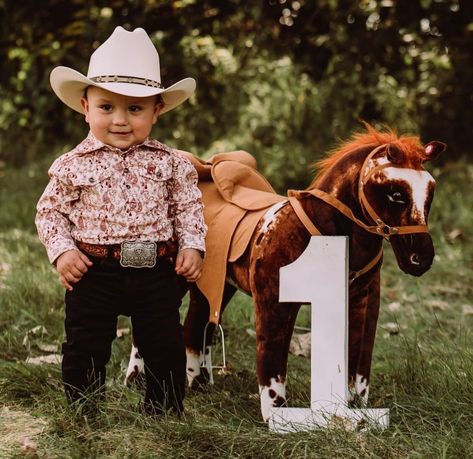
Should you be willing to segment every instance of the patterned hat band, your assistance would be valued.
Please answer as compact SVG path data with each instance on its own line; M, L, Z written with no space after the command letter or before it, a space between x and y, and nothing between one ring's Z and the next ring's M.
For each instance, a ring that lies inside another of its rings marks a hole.
M97 83L129 83L158 88L163 89L165 87L160 83L156 81L144 78L128 76L110 75L103 75L105 76L90 77L89 79Z

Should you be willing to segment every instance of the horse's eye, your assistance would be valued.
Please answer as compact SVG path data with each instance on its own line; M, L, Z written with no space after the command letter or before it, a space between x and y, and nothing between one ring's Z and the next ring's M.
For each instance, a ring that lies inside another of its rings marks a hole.
M402 193L400 192L394 192L392 193L387 195L389 200L389 201L394 202L398 204L405 204L406 202L404 197Z

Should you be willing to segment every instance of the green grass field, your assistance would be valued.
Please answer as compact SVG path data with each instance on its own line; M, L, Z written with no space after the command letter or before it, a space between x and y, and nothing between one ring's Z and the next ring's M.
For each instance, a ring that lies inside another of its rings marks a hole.
M43 458L317 458L473 458L473 292L473 251L471 242L473 166L463 163L452 163L432 171L438 183L430 224L436 247L435 264L421 279L406 276L397 268L390 247L386 245L381 308L371 379L370 406L390 408L391 423L387 430L351 432L338 429L283 435L270 433L260 417L255 370L255 351L253 314L250 299L238 294L223 319L230 369L224 374L216 374L214 386L205 391L186 393L186 416L181 420L171 417L157 421L143 416L136 409L141 396L136 388L124 388L122 383L130 345L130 335L116 339L109 369L107 403L99 417L91 423L76 417L66 406L62 391L59 365L55 364L34 365L25 362L28 357L58 353L63 339L63 291L36 235L33 222L35 205L45 185L48 163L43 163L18 171L0 170L0 458L38 457ZM310 378L309 360L290 355L288 388L289 406L308 406ZM308 306L300 314L300 325L308 325ZM123 318L120 328L129 328L127 319Z

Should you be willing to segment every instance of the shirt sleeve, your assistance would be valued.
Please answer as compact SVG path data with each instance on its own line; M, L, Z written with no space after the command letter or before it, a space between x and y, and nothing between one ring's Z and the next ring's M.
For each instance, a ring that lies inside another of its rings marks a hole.
M173 178L171 181L171 193L170 212L174 222L174 230L178 240L180 250L188 248L193 248L205 253L205 237L207 233L207 227L204 221L202 197L201 193L197 186L198 176L196 170L187 159L176 153L174 157Z
M37 211L35 221L40 241L44 244L50 262L54 263L58 256L67 251L76 248L75 243L71 235L71 224L68 217L71 211L73 202L79 198L79 190L60 177L54 172L54 164L50 171L50 181L47 186L36 207Z

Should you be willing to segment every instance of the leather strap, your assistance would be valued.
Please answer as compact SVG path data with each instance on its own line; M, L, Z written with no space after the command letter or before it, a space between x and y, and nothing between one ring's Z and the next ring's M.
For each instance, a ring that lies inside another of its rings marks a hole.
M358 185L358 192L360 204L376 225L369 225L357 218L349 207L338 199L324 191L318 189L300 190L288 190L288 196L293 197L300 198L305 194L311 195L320 199L335 208L356 224L371 233L379 235L388 240L391 235L421 233L428 232L428 225L409 225L392 227L383 222L374 210L368 201L364 192L364 186L370 176L374 173L386 167L395 167L391 163L378 166L369 171L366 175L365 171L369 162L377 152L387 145L380 145L369 153L364 162L361 170Z
M120 244L106 245L100 245L87 243L79 241L75 241L77 248L81 251L88 255L98 258L111 258L116 260L120 259L121 252L121 248Z
M302 206L300 202L296 197L292 190L289 190L288 194L290 203L294 211L309 233L313 236L321 235L320 231L318 230L310 219L305 211Z
M315 226L303 208L300 202L296 196L300 193L294 190L289 190L288 194L290 203L294 211L309 233L313 236L323 235ZM383 256L383 248L382 246L377 254L369 263L359 270L355 271L351 270L349 274L349 280L350 284L356 279L361 276L365 274L375 267L382 258Z
M287 193L292 195L301 197L305 194L311 195L320 199L335 208L359 226L363 228L369 232L375 233L377 226L371 226L366 224L355 216L350 208L342 202L333 196L329 194L324 191L317 189L312 189L310 190L291 190Z
M135 84L163 89L165 88L160 82L153 80L145 78L132 76L114 75L102 75L100 76L90 77L89 79L97 83L122 83Z
M389 163L376 166L367 173L365 172L371 159L382 149L387 146L384 144L377 147L370 152L365 159L362 166L358 183L358 195L360 204L376 225L368 225L356 217L348 206L333 196L319 189L301 190L288 190L289 201L297 216L311 235L321 235L320 231L314 225L304 210L299 199L305 195L310 195L322 200L336 209L360 227L371 233L379 235L388 240L391 235L396 234L407 234L428 232L428 225L408 225L397 227L391 227L383 222L371 206L364 192L364 186L373 173L387 167L395 167L393 164ZM382 260L383 254L382 246L376 256L366 265L362 269L350 272L350 283L371 270Z
M382 245L379 251L375 257L366 265L361 269L357 271L350 271L349 280L350 284L356 280L359 277L367 273L379 263L383 256L383 249Z
M98 258L110 258L116 260L120 260L121 256L121 244L105 245L100 245L87 243L75 240L75 242L78 249L88 255ZM157 257L160 258L175 257L178 252L178 246L177 241L170 239L172 240L155 242L157 251Z
M367 172L366 171L369 162L381 149L386 148L386 144L383 144L372 150L364 160L360 173L358 184L358 197L361 205L368 214L371 219L376 223L376 226L364 227L369 231L378 234L389 240L389 237L394 234L408 234L428 232L428 228L427 225L408 225L392 227L384 223L382 219L377 214L370 204L364 192L364 186L372 175L376 172L388 167L397 167L391 163L380 164Z

